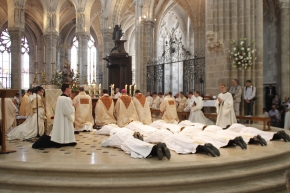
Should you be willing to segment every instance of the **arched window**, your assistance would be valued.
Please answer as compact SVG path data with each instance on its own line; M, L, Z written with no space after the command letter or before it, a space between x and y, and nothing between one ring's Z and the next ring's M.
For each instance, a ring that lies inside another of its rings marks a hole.
M7 29L5 29L0 35L0 80L4 88L11 88L11 49L10 51L11 43L11 39L9 33ZM27 40L24 35L23 37L22 35L21 42L21 55L22 57L21 62L22 60L21 69L22 74L21 79L21 85L22 89L28 89L29 87L29 46Z
M79 69L77 69L77 65L79 61L78 60L78 55L79 43L76 37L75 38L74 36L72 45L71 50L71 70L72 68L75 72Z
M88 56L87 54L88 62L87 73L88 77L87 78L89 83L93 83L91 82L96 81L96 50L96 45L94 40L92 36L90 36L90 40L88 42Z
M96 45L94 40L92 36L90 36L90 38L88 42L87 55L87 80L90 85L94 79L96 82L96 63L97 59L96 52ZM78 58L79 50L78 52L79 47L79 43L76 37L74 37L71 49L71 69L74 69L72 70L77 71L77 64L79 63Z
M28 84L30 83L29 80L29 46L27 40L25 36L22 36L21 40L21 44L22 64L22 74L21 79L22 79L21 83L22 89L29 89L30 85Z
M11 45L11 41L10 36L7 29L5 29L0 35L0 79L1 83L3 86L3 88L11 88L11 51L10 49Z

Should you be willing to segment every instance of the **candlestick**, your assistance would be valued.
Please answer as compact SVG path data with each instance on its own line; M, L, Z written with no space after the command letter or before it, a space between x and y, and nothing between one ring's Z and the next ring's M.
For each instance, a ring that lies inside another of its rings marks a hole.
M125 86L125 90L127 91L127 83Z
M132 96L132 85L129 85L129 95Z
M101 92L101 84L99 84L99 95Z

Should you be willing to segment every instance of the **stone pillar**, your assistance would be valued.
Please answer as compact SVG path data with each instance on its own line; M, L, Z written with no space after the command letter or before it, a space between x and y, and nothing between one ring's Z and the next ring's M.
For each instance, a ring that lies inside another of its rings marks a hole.
M289 86L290 79L289 74L290 76L290 1L288 0L280 0L281 10L280 14L281 22L280 26L281 28L281 79L281 100L284 100L285 96L289 96L290 94L290 84Z
M11 89L21 89L21 48L21 41L22 31L18 29L13 29L15 30L9 29L8 29L11 40Z
M102 52L104 54L99 57L102 58L106 57L114 47L114 43L112 39L112 35L113 31L112 29L104 29L102 30L103 40L103 45L102 47L103 49ZM108 72L107 63L106 61L102 59L100 63L102 65L103 73L103 80L104 88L108 88L109 90L108 83Z
M258 98L255 105L255 115L258 116L262 116L263 114L263 99L264 95L263 90L263 43L263 33L263 1L255 1L255 16L256 14L255 21L255 32L255 46L257 50L256 54L257 60L255 61L255 65L252 70L253 70L254 78L254 85L256 88L256 97Z
M53 34L55 35L49 34L51 35L46 35L44 36L45 40L45 49L46 47L45 55L46 53L45 62L45 68L46 78L47 82L51 82L53 75L59 69L58 64L57 54L58 52L58 42L59 38L58 35Z
M83 33L77 33L76 36L78 40L79 44L79 51L78 60L80 63L80 83L83 84L87 84L89 83L87 78L88 72L87 74L88 64L87 55L88 49L87 51L89 36L87 34Z
M139 82L136 81L137 88L141 90L143 93L147 92L147 84L146 77L147 67L147 62L152 59L153 55L153 41L154 25L154 21L149 19L142 19L141 21L140 32L141 30L140 37L140 42L137 43L141 45L141 47L140 51L141 57L136 59L137 60L136 65L136 73L137 71L137 65L138 67L138 76Z

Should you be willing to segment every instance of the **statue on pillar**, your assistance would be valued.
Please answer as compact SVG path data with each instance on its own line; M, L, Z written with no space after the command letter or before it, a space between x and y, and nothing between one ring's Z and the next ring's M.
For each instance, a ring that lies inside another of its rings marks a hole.
M73 70L71 70L69 65L66 63L65 62L64 68L62 74L63 83L71 83L73 79L74 74Z
M120 53L119 43L118 45L117 41L120 41L121 37L125 34L122 32L121 26L115 25L112 38L114 40L115 44L114 48L111 50L111 54L114 50L117 50L118 49Z
M121 37L125 34L122 32L121 25L120 26L116 25L115 25L113 33L113 35L112 39L115 41L116 40L120 40L121 38Z

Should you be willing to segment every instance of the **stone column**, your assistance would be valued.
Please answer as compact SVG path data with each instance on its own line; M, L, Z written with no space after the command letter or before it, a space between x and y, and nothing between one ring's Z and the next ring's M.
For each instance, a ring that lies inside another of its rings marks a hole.
M104 29L102 30L103 40L103 44L102 49L103 47L102 53L104 54L99 57L102 58L106 57L106 55L110 53L110 52L114 47L114 43L112 39L112 35L113 31L112 29ZM103 80L104 88L108 88L109 89L108 77L108 73L107 62L105 60L101 60L103 61L99 63L102 65L103 73Z
M142 19L141 21L140 32L141 30L140 38L140 42L137 43L141 45L141 47L140 51L141 57L136 59L137 60L136 65L136 73L137 71L137 65L138 67L138 76L139 82L136 81L137 88L141 90L143 93L147 92L147 80L146 82L147 63L153 56L153 37L154 25L154 21L149 19Z
M281 0L280 3L281 10L280 14L281 22L280 26L281 28L281 82L281 99L284 100L285 96L289 96L290 94L290 84L289 86L290 79L289 74L290 76L290 1L288 0Z
M57 56L58 50L58 42L59 38L58 35L53 34L55 35L49 34L51 35L46 35L44 36L45 40L45 44L46 52L45 50L46 57L45 62L46 78L47 82L51 82L52 78L56 71L59 69L58 64ZM39 64L42 65L42 62Z
M255 103L255 115L258 116L262 116L263 112L263 96L264 98L263 91L263 41L263 30L263 1L255 1L255 12L256 16L254 21L256 25L255 30L255 46L257 50L256 55L257 59L253 68L253 72L255 81L254 80L254 85L256 88L256 96L258 99Z
M88 72L87 74L88 64L87 56L88 48L87 50L89 37L87 34L83 33L77 33L76 36L78 40L79 44L79 51L78 60L80 63L80 83L83 84L87 84L89 83L87 78Z
M21 89L21 68L22 70L21 63L21 41L22 31L19 29L8 29L11 40L11 89ZM30 70L31 72L31 69Z

